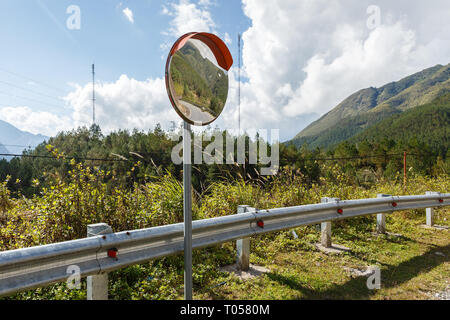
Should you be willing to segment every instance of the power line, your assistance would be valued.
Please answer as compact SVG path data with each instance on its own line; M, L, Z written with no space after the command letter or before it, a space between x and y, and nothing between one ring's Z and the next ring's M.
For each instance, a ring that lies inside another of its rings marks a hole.
M43 158L59 160L73 160L71 159L79 160L102 161L132 161L128 159L121 155L113 153L110 154L118 157L118 159L112 158L95 158L85 157L65 156L58 158L54 156L48 155L40 155L24 154L2 153L1 152L0 156L20 157L37 158ZM147 154L154 155L161 155L168 154L167 152L157 151L151 152L146 152ZM128 152L131 154L137 156L142 159L146 161L150 161L142 156L142 155L136 152ZM2 146L8 146L7 144Z
M18 74L19 73L12 72L3 68L0 68L0 71L2 71L6 73L8 73L17 77L25 79L33 82L38 83L44 86L53 90L59 91L65 93L66 91L60 88L56 87L52 85L47 84L41 81L36 80L29 77Z
M95 66L96 65L92 64L92 85L93 89L92 94L93 112L93 124L95 124L95 91Z
M348 157L344 157L334 158L336 157L328 158L304 158L304 160L315 160L319 161L324 160L322 161L341 160L354 160L359 159L378 158L385 158L391 156L395 156L393 155L374 155L372 156L358 156Z
M61 105L59 106L52 104L51 104L47 102L35 99L22 96L9 93L2 91L0 91L0 95L1 94L15 98L17 98L32 101L32 102L36 102L40 104L44 104L44 105L53 107L57 108L61 108Z
M383 159L398 156L403 156L403 153L396 154L376 155L359 156L345 157L341 157L337 158L333 157L329 158L302 158L302 160L324 161L343 160L351 160L362 159L377 158L381 158ZM425 155L408 153L408 155L413 156L417 156L421 157Z
M241 96L241 90L240 86L241 80L241 35L242 34L238 33L238 118L239 136L240 134L241 125L240 122L240 114Z
M97 158L77 157L65 157L57 158L53 156L42 155L38 155L18 154L4 153L0 153L0 156L20 157L35 158L41 158L59 160L75 160L96 161L104 161L115 162L119 162L130 161L128 160L121 159L101 158Z
M1 80L0 79L0 83L6 84L6 85L20 89L26 91L49 98L54 99L59 101L64 99L60 98L59 98L42 93L35 91L31 89L27 88L14 84Z
M47 155L38 155L20 154L4 153L0 153L0 156L20 157L37 158L43 158L59 160L70 160L75 159L75 160L98 161L102 161L119 162L130 161L130 160L120 155L115 155L121 157L117 159L109 158L101 158L79 157L69 157L57 158L53 156ZM358 156L349 157L329 158L303 158L303 160L322 161L327 161L350 160L360 159L375 158L385 158L393 156L403 156L403 154L389 154L385 155L380 155ZM163 154L167 154L167 152L152 152L149 154L156 154L160 155ZM407 154L410 156L424 156L417 154ZM149 160L140 155L138 156L144 160ZM132 154L137 154L134 152L129 152Z
M11 144L13 145L6 144L2 144L0 141L0 145L7 147L22 147L27 148L36 147L39 145L26 145L28 146L21 145L17 145Z

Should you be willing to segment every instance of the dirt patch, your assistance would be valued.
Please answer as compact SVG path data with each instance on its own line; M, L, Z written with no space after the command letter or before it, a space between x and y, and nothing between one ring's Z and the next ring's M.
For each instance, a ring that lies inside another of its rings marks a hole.
M440 292L429 292L428 295L431 299L436 300L450 300L450 285L448 281L447 280L447 285L446 289Z
M375 273L375 268L372 266L370 266L366 268L365 267L357 268L344 267L344 271L345 269L353 278L360 277L368 277L373 274Z
M238 266L235 264L233 265L229 265L218 269L222 272L232 273L242 280L245 280L261 276L261 275L270 271L270 270L264 267L250 264L249 270L248 271L244 271L240 270Z
M340 254L342 253L351 251L350 248L340 245L336 244L332 244L331 247L325 247L320 243L318 243L315 245L317 249L326 254Z
M444 226L436 225L430 226L423 224L424 225L419 225L423 228L435 230L443 230L447 231L450 230L450 228L448 226Z

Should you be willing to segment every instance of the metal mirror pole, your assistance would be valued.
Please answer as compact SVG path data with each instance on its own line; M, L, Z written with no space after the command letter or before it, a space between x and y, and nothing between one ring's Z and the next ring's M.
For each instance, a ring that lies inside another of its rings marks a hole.
M185 300L192 300L192 289L193 285L192 280L192 214L191 181L191 131L190 124L184 120L183 141L183 185L184 197L183 201L184 223L184 261L185 265L184 280L184 296Z

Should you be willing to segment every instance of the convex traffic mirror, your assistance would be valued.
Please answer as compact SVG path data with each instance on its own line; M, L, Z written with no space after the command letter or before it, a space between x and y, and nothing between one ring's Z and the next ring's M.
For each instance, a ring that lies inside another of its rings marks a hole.
M202 126L213 122L221 113L226 103L228 92L228 72L233 62L231 55L227 47L223 41L215 35L208 33L199 33L194 32L183 35L175 42L169 54L166 65L165 77L167 91L171 102L177 113L189 124Z

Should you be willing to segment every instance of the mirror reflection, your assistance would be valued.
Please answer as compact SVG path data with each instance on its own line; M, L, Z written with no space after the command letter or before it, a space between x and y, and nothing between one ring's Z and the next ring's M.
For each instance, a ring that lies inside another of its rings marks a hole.
M228 92L228 73L218 65L213 53L208 46L198 39L189 39L182 48L177 51L172 57L170 61L169 82L169 89L176 106L178 112L187 121L193 124L205 125L215 120L221 113L225 105Z

